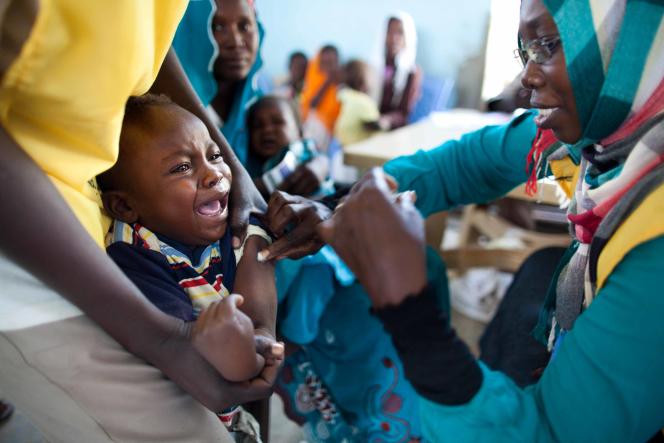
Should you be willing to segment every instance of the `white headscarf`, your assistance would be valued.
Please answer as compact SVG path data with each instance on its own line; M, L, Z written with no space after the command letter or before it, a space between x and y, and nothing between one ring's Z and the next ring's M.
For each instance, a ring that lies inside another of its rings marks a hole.
M392 103L397 103L400 101L408 80L409 75L414 71L417 48L417 36L415 24L412 16L404 11L396 11L386 17L380 37L379 45L380 49L376 54L380 54L377 58L376 65L379 69L379 73L382 81L384 81L385 63L385 42L390 19L396 19L402 22L404 32L404 48L396 55L395 59L394 90Z

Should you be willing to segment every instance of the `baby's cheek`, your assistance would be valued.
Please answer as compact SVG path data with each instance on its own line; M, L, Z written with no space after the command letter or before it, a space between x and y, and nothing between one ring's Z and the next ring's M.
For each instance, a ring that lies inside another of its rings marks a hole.
M228 164L224 163L224 169L222 173L226 176L229 182L229 184L232 184L233 177L232 174L230 167L229 168Z

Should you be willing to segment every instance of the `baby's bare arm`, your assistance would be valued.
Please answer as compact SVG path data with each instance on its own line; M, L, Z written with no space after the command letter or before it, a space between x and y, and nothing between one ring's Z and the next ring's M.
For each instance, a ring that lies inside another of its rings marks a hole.
M277 301L274 271L274 266L272 262L257 262L257 252L268 246L267 240L257 236L251 236L246 240L243 256L238 265L235 281L234 292L241 294L245 300L240 309L252 319L256 334L264 336L274 341L275 334Z

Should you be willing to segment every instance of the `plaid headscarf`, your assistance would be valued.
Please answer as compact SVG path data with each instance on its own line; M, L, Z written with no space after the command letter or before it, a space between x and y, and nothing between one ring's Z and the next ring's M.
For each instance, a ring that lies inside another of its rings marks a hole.
M557 280L553 329L569 330L584 307L589 305L596 294L596 270L597 258L615 230L644 197L664 181L664 2L641 0L542 0L553 16L559 31L582 130L582 137L576 144L559 147L548 158L560 158L564 152L580 161L580 175L568 214L575 240L568 254L569 260L561 270Z

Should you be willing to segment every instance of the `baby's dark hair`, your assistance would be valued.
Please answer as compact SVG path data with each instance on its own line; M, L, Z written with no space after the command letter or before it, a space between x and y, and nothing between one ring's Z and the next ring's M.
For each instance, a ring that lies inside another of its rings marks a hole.
M123 121L123 128L129 125L139 124L144 125L150 125L152 123L148 117L148 109L151 107L156 107L177 106L171 99L171 98L164 94L157 94L147 93L140 96L133 96L129 98L125 106L125 111Z
M369 88L369 66L364 62L358 59L354 59L346 63L344 67L344 78L346 85L352 89L366 93Z
M295 102L286 98L274 95L265 95L254 102L249 108L246 115L246 123L247 127L250 127L256 112L260 109L266 106L283 104L292 112L300 134L303 134L303 128L300 116L299 109L296 107Z
M120 159L123 149L128 149L130 144L126 141L128 127L140 126L148 131L158 129L158 123L149 118L148 110L152 107L159 107L178 106L166 95L149 93L139 96L131 96L126 102L120 138L120 151L118 160L112 168L97 176L97 184L101 192L115 190L119 187L121 178L118 176L116 166L120 163Z

